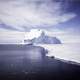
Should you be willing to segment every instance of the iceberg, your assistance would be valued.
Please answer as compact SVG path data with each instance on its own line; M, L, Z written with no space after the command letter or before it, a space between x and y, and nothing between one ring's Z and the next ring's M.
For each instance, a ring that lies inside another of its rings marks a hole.
M51 37L47 35L43 32L42 32L40 36L36 38L34 38L30 41L33 43L42 44L61 44L61 42L58 38L54 37Z

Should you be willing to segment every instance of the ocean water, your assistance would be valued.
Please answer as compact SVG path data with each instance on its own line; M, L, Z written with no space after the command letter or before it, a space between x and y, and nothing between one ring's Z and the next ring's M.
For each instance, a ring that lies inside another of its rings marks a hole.
M41 46L48 50L48 52L47 56L52 57L50 56L54 56L56 58L68 61L72 61L75 62L80 63L80 43L65 43L63 44L47 44L49 45L46 44L42 45L44 44L40 44L37 46Z
M25 80L25 76L27 79L26 80L44 80L45 79L45 80L53 80L56 79L56 80L65 80L65 79L70 79L70 80L76 78L76 77L80 77L80 65L75 65L75 64L67 63L67 62L63 62L63 61L59 60L58 59L68 60L69 59L69 61L79 62L79 59L80 59L79 51L80 51L80 49L79 49L80 47L79 47L79 44L77 45L77 44L76 45L73 45L74 44L70 45L70 44L66 44L66 45L65 44L43 45L40 44L40 45L34 46L34 45L23 45L23 44L15 44L14 46L13 44L11 45L10 43L8 46L6 43L5 45L0 45L0 80L6 80L4 78L6 78L7 80L13 80L13 78L15 78L15 80ZM45 48L49 51L47 54L45 54L46 52L44 48ZM50 56L55 56L55 58L50 58ZM48 58L47 56L49 56ZM56 58L58 58L57 60ZM42 47L39 46L42 46ZM44 47L44 48L41 48ZM69 53L69 52L71 52ZM70 45L70 46L69 45ZM77 52L77 53L76 53ZM80 78L79 78L80 79ZM76 79L75 80L76 80Z

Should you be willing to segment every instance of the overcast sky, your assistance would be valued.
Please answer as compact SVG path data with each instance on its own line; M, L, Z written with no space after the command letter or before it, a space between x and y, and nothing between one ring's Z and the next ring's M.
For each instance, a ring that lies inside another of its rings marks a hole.
M78 0L0 0L0 30L5 29L14 30L23 31L27 31L28 29L37 28L54 29L54 27L61 29L68 28L73 29L73 27L77 27L75 25L79 26L76 28L79 28L80 24L79 25L80 16L79 18L80 12L79 13L80 8L79 10L80 5L80 1ZM74 24L75 20L76 22L74 26Z
M29 31L31 29L35 29L33 28L40 29L44 29L49 31L47 33L51 32L50 33L51 36L55 36L59 38L63 43L65 43L70 42L68 43L75 42L80 42L80 0L0 0L0 43L5 43L5 42L7 43L11 41L11 43L12 43L17 40L18 41L24 39L24 35L25 35L23 32L25 31ZM34 35L37 34L38 34L35 30ZM32 32L31 37L33 34ZM17 32L18 30L19 32L19 33ZM78 34L76 35L73 34ZM22 30L22 33L21 32Z

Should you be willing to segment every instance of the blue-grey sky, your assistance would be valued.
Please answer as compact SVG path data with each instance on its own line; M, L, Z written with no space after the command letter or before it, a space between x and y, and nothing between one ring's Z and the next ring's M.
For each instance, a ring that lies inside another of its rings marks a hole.
M80 22L79 24L80 18L80 0L0 0L0 29L7 29L12 30L23 31L27 31L29 29L36 28L53 29L58 28L56 29L69 30L74 31L76 28L76 31L79 31L80 27Z

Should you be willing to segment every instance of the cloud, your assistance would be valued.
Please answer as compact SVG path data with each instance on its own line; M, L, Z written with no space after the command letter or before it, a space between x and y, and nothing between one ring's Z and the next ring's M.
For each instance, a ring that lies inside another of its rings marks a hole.
M11 0L0 0L0 22L1 20L0 24L2 22L5 24L15 28L16 29L21 30L25 30L26 27L26 29L29 28L37 28L41 26L41 27L44 26L47 28L47 27L59 24L60 23L67 21L75 17L77 15L73 13L64 13L64 11L62 9L61 2L57 2L53 1L52 3L52 0L13 0L15 1Z

